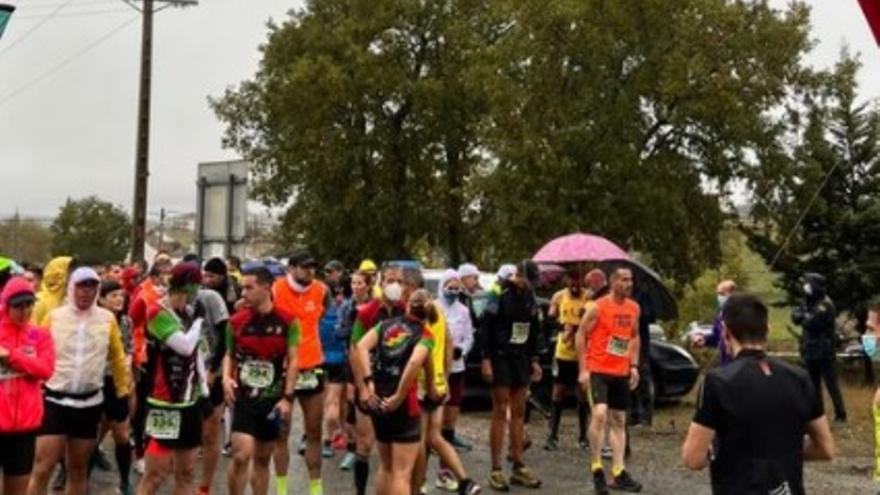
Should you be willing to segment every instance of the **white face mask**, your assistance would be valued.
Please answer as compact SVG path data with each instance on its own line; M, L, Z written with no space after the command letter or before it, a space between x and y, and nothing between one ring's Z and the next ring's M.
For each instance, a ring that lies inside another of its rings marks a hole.
M803 289L805 294L809 296L813 295L813 290L811 285L809 284L804 284Z
M391 302L397 302L401 300L403 293L403 288L401 284L397 282L393 282L383 287L383 293L386 299Z
M719 295L721 294L717 295L717 300L718 306L719 308L723 308L723 307L729 298L729 296L725 295Z

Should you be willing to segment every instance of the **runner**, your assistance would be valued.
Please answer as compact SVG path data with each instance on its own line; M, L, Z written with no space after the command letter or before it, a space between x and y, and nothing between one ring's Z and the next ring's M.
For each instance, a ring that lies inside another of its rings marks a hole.
M370 302L371 298L372 276L366 272L358 271L351 275L351 288L352 296L344 301L339 309L339 315L336 332L337 338L347 343L351 341L351 334L358 312L358 308ZM347 387L347 397L348 401L345 427L347 439L346 453L340 465L340 469L346 471L351 470L355 467L357 438L356 429L356 409L354 402L356 392L348 360L345 364L346 368ZM345 353L348 355L348 348Z
M350 358L353 372L355 367L354 348L368 331L376 325L386 320L401 316L404 312L403 300L403 271L399 266L389 265L383 268L381 298L373 299L358 308L356 319L351 332L351 341ZM354 466L354 480L357 495L365 495L369 474L369 458L375 442L375 434L371 417L368 412L358 408L356 418L356 460ZM364 383L355 378L355 385L358 390L363 390Z
M414 293L409 300L405 316L387 320L366 332L355 347L352 358L354 371L359 387L359 405L363 409L370 412L378 442L381 466L376 481L376 495L408 495L414 491L411 482L413 468L420 446L421 431L419 418L420 413L416 396L416 378L419 370L423 368L428 379L429 396L436 399L437 395L433 386L433 373L430 356L433 342L428 324L432 320L436 321L436 310L430 301L430 296L424 289ZM375 348L375 377L371 369L370 354Z
M240 258L236 256L229 256L226 261L229 276L233 281L236 285L241 286L243 280L242 271L242 263Z
M232 464L228 478L230 495L244 494L249 466L254 462L250 482L253 495L264 495L268 493L270 463L273 450L281 433L281 423L289 422L297 377L297 348L300 337L299 325L293 316L275 307L270 294L275 277L264 266L245 272L243 276L243 294L248 306L237 312L229 323L226 346L227 352L223 370L223 381L226 400L233 407L232 444Z
M219 294L223 299L227 306L227 310L231 315L235 310L235 305L239 298L239 289L235 281L229 275L226 263L220 258L211 258L205 263L202 275L203 279L202 284L205 288L213 290Z
M865 323L866 331L862 338L862 342L864 350L867 356L874 362L880 361L880 338L880 299L875 299L868 304L868 315ZM873 478L875 482L880 483L880 386L875 391L872 404L872 414L874 429L874 469Z
M136 471L143 475L145 470L144 457L146 442L144 431L146 423L146 403L149 381L145 379L147 355L147 346L146 329L148 308L157 303L167 292L167 283L173 265L168 257L157 256L156 260L148 272L148 276L132 293L129 308L129 314L132 324L132 340L133 344L132 355L135 383L135 410L132 416L132 434L134 438L135 456L137 460L134 466Z
M483 353L481 366L484 379L490 384L493 406L490 436L490 443L492 467L489 482L491 489L498 491L508 491L513 484L535 489L541 487L541 481L525 467L523 460L524 444L524 427L527 393L530 382L539 382L542 376L542 370L539 364L536 345L537 334L539 330L538 309L533 293L526 278L525 270L519 270L515 265L504 265L499 271L498 284L490 290L489 299L483 317L481 332L481 348ZM509 413L510 453L513 465L513 471L509 483L501 467L502 446Z
M29 323L36 298L32 285L23 278L13 277L5 285L0 296L0 307L2 311L0 318L0 446L0 469L3 473L2 485L5 495L22 495L26 493L34 461L36 434L42 422L44 413L42 384L53 375L55 357L53 343L50 333Z
M373 280L373 284L371 287L371 296L376 299L381 298L381 288L378 284L379 280L376 276L378 272L378 268L375 262L370 259L364 259L359 266L359 271L365 272L371 276Z
M445 490L470 495L481 493L481 488L470 479L455 449L442 435L443 404L449 396L449 390L447 374L453 355L453 346L445 315L436 303L432 303L434 315L428 321L434 343L430 357L433 374L433 388L437 398L431 398L425 372L419 371L418 391L419 405L422 412L422 438L423 446L420 450L413 473L413 487L423 487L421 491L426 491L425 485L428 451L436 452L440 460L441 466L445 466L446 477L438 476L437 486ZM424 287L424 279L419 269L404 269L405 294L415 294ZM451 270L444 273L439 287L446 287L450 279L457 280L457 272ZM469 319L465 309L464 319Z
M114 453L119 473L119 494L124 495L131 495L134 491L130 481L130 474L132 462L132 450L130 442L130 426L129 417L133 398L131 394L121 398L116 397L113 379L111 373L106 373L104 383L104 401L103 408L104 418L98 438L99 447L108 430L112 432L114 444ZM113 280L102 282L98 302L99 306L113 313L120 331L127 364L126 369L131 373L131 355L132 351L131 326L131 321L125 311L126 295L121 284Z
M324 409L325 426L322 458L333 458L334 449L343 450L347 444L341 419L345 417L347 401L345 393L348 381L347 346L348 340L337 336L337 328L344 299L344 292L341 283L345 271L340 261L333 260L324 267L325 281L333 296L332 303L327 309L319 324L321 346L324 353L324 368L327 382Z
M45 385L45 413L37 441L34 469L28 491L32 495L45 495L50 475L57 464L66 453L67 467L66 494L71 495L85 494L87 490L87 466L97 444L98 428L101 419L105 371L109 364L113 377L116 398L128 396L130 386L128 369L119 328L115 316L110 311L97 307L100 279L92 268L83 267L74 271L70 277L67 300L64 305L51 311L46 318L55 344L56 356L55 372Z
M195 264L180 262L172 268L167 295L149 308L147 330L149 353L146 378L148 385L146 432L148 443L146 453L146 471L138 487L138 495L151 495L158 492L170 472L174 474L174 493L195 493L195 467L202 438L202 412L198 402L209 395L203 362L199 354L202 320L191 316L188 308L195 299L201 279L201 272Z
M640 341L638 328L639 316L639 305L630 298L633 287L633 278L631 270L624 268L617 268L611 278L611 294L597 300L595 306L588 308L579 326L576 342L580 365L579 384L584 390L589 387L592 404L592 411L589 432L590 444L596 447L603 444L607 424L610 420L609 440L613 459L611 488L629 492L639 492L643 486L631 477L624 464L626 437L626 419L630 391L635 389L639 380L638 374ZM591 453L591 470L595 492L599 494L609 494L600 448L592 448Z
M332 305L330 290L321 282L314 279L317 263L313 257L305 252L296 252L289 258L288 276L276 280L273 286L273 294L276 306L285 312L292 314L299 322L302 331L297 363L299 370L296 388L298 402L303 412L303 428L306 439L305 459L309 475L309 495L322 495L323 489L321 474L321 447L325 379L323 367L324 359L319 336L319 322L326 309ZM289 448L287 435L283 431L275 450L276 486L279 493L287 493L287 475L289 463Z
M224 399L221 364L226 353L225 342L225 332L229 317L226 301L214 290L203 288L198 290L194 303L194 316L204 318L200 343L200 354L207 372L206 381L210 392L203 405L204 419L202 433L202 475L199 491L200 495L210 494L221 451L221 421L224 410Z
M49 313L63 304L68 290L68 276L74 265L72 257L62 256L53 259L46 265L36 303L33 310L32 323L42 326L47 326Z
M468 307L459 300L460 296L465 290L464 283L457 270L448 270L441 279L441 288L440 307L446 316L449 332L452 338L453 352L449 378L449 399L444 406L442 436L454 447L463 451L471 451L471 446L459 438L456 433L456 427L465 386L466 359L473 346L474 340L474 330L473 321ZM449 479L451 473L442 472L437 476L441 479Z
M558 433L566 396L573 395L577 398L578 430L578 444L583 451L589 447L586 431L586 424L588 412L588 406L585 398L578 388L578 376L579 372L575 338L579 322L588 304L589 298L587 291L582 288L580 272L570 272L566 279L568 287L553 294L548 312L549 318L557 318L561 327L557 338L553 366L553 386L552 393L553 413L550 423L550 431L544 449L548 451L558 450Z

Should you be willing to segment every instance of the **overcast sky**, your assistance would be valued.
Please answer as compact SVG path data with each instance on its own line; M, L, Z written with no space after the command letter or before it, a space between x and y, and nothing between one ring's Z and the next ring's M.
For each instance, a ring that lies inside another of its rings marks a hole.
M19 7L0 43L0 185L0 217L18 210L24 215L53 216L68 195L75 198L95 194L129 209L132 198L137 85L140 32L139 15L118 0L3 0ZM219 95L223 89L253 75L258 63L258 45L265 40L267 19L282 19L288 10L303 3L296 0L202 0L197 7L167 10L157 15L155 29L153 107L149 209L152 214L163 207L173 211L195 210L195 167L198 162L235 158L235 154L220 147L221 128L206 103L207 95ZM808 60L821 67L834 63L844 42L863 56L862 95L873 98L880 97L880 54L855 0L812 0L814 35L820 43ZM46 20L60 6L55 16Z

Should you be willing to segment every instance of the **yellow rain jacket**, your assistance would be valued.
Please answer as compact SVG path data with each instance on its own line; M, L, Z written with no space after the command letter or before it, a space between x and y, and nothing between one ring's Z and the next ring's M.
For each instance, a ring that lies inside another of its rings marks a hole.
M68 275L72 258L63 256L54 258L46 265L40 289L37 295L37 300L32 315L32 323L44 327L46 326L48 314L53 310L61 306L64 301L67 289Z

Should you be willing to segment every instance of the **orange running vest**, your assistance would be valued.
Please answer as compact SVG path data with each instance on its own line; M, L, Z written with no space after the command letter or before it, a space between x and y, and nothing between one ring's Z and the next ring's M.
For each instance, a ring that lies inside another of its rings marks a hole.
M319 322L325 310L324 306L327 288L324 284L316 280L311 283L306 291L301 293L294 290L287 277L279 277L273 285L274 306L295 316L299 323L301 332L301 338L298 350L298 366L300 370L310 370L323 364L324 358L319 336Z
M598 316L595 326L587 337L587 366L589 371L607 375L623 377L629 375L632 358L629 351L629 343L638 333L639 306L636 302L628 298L619 304L609 295L596 301Z

